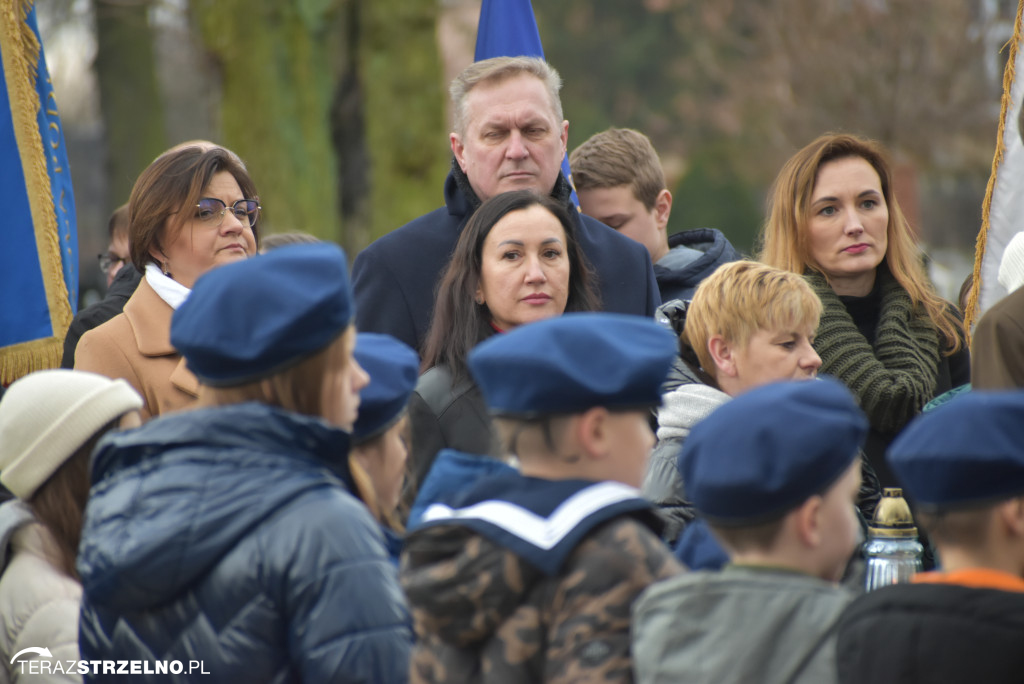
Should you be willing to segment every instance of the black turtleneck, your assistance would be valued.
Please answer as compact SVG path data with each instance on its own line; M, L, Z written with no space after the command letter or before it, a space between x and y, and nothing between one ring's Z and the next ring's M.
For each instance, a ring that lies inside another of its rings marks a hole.
M873 287L870 293L864 296L840 295L839 299L844 305L862 335L873 345L880 316L882 296L880 284L882 279L881 273L877 271Z

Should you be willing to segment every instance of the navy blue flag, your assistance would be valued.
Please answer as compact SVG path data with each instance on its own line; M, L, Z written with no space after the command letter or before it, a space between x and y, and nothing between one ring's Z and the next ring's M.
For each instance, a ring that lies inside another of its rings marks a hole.
M33 0L0 0L0 57L0 207L4 208L0 229L0 287L0 383L7 384L32 371L60 365L63 339L72 319L77 298L78 256L74 200L62 129L40 39Z
M538 29L530 0L483 0L480 14L474 60L478 61L495 57L527 56L545 58ZM572 187L571 173L567 153L562 162L562 172ZM573 186L571 198L574 205L579 209L579 203Z

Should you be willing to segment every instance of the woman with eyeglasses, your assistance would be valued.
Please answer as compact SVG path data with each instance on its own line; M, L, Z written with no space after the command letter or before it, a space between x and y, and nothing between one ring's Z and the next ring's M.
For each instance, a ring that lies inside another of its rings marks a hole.
M188 144L172 148L153 161L137 179L129 200L129 227L131 262L145 275L140 285L126 304L123 313L82 336L75 354L75 368L126 379L144 398L143 415L145 419L191 405L197 397L199 384L169 340L172 314L189 295L196 280L210 269L255 255L258 245L256 226L260 208L255 186L238 156L220 145Z

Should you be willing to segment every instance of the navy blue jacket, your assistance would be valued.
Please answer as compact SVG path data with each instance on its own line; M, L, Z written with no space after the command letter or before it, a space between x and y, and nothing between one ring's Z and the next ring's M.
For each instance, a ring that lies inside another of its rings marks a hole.
M412 641L408 612L379 527L365 506L346 489L348 434L321 421L256 403L164 415L135 430L108 436L94 453L93 480L78 561L83 590L79 639L83 659L202 661L210 682L405 682ZM188 669L177 680L188 681Z
M443 449L438 454L425 478L418 489L408 517L407 529L411 530L418 526L426 509L434 503L450 503L477 484L480 480L494 475L516 473L516 469L502 461L482 455L468 454L452 449Z
M655 264L653 268L662 301L666 302L676 299L691 300L695 290L701 281L712 273L722 264L740 259L742 255L735 249L720 230L709 228L700 228L676 233L669 237L670 251Z
M356 306L356 322L359 330L389 334L420 351L429 329L437 286L463 228L479 204L462 175L460 184L455 177L462 172L454 164L444 188L446 206L422 216L378 239L358 254L354 262L352 276ZM580 244L597 277L602 306L605 311L653 317L660 300L648 253L644 247L592 218L580 214L570 201L568 184L560 173L552 195L566 203L575 222Z

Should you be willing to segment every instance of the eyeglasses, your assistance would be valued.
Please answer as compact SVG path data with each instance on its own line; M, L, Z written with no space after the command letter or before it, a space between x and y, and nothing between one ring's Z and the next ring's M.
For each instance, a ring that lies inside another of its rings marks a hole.
M208 223L215 227L219 227L222 223L226 213L229 209L237 220L244 225L255 226L260 208L258 201L250 199L242 199L237 201L229 207L222 200L215 198L201 198L197 204L196 218L204 223Z
M98 254L97 257L101 271L107 272L116 264L118 269L126 263L126 259L111 253Z

